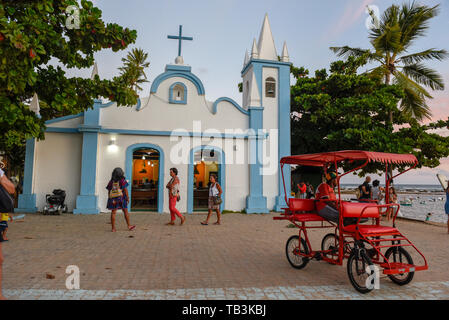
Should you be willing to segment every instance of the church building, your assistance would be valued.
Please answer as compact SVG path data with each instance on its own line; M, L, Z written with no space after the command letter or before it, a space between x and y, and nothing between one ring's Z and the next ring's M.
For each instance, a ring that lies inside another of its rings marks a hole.
M278 211L285 206L285 196L279 164L279 159L290 154L290 62L285 42L279 60L267 15L265 16L258 41L254 39L250 56L246 51L243 67L241 71L243 92L241 104L228 97L222 97L214 101L207 100L206 87L193 72L195 68L183 62L181 43L192 38L183 36L181 25L178 36L168 36L179 41L178 55L173 63L166 64L165 70L152 81L149 97L140 98L135 106L117 107L116 103L95 100L93 108L79 114L53 119L46 122L45 140L29 139L26 144L25 172L23 189L16 212L41 212L46 202L46 195L57 189L66 190L68 210L76 214L96 214L108 211L106 207L108 192L106 188L114 168L121 166L129 183L128 191L130 196L129 206L130 212L143 211L169 212L166 185L170 179L169 170L173 167L178 169L181 199L177 206L180 211L191 213L207 209L209 175L215 174L223 190L221 210L267 213L272 210ZM286 165L283 172L288 195L290 191L290 170Z

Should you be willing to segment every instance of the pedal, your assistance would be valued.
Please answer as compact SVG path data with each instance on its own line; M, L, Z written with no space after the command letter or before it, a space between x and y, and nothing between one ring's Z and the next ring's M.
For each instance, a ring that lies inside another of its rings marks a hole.
M316 259L318 261L322 260L322 256L321 253L317 252L316 252L313 258L314 259Z

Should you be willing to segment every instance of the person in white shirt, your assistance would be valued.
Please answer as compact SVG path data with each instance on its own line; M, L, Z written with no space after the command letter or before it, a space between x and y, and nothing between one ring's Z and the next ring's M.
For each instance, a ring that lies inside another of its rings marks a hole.
M217 214L217 221L213 224L219 225L221 224L221 220L220 207L222 190L220 185L218 184L216 175L212 174L211 173L210 178L209 194L208 203L208 213L207 217L205 221L201 222L202 225L208 225L208 222L212 213L212 210L215 210Z

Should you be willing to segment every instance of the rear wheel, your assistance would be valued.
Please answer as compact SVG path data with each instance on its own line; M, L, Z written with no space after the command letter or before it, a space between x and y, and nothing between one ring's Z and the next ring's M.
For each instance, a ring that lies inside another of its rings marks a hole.
M291 236L288 240L286 244L286 255L288 260L292 267L297 269L301 269L305 267L310 260L310 259L300 255L303 254L309 254L310 250L309 249L306 241L301 237L301 248L299 248L299 236L295 236Z
M327 258L330 259L337 259L339 254L339 249L338 244L339 246L339 240L337 236L333 233L328 233L330 234L325 235L323 239L322 238L321 249L323 251L322 255Z
M391 247L385 252L385 257L389 263L403 263L413 265L413 260L410 254L402 247ZM407 284L411 282L414 276L414 272L406 272L408 273L393 274L389 274L388 277L395 283L402 286Z
M374 289L374 266L370 258L366 254L364 249L356 249L358 248L352 250L347 263L347 272L351 283L355 289L359 292L364 294L368 293Z

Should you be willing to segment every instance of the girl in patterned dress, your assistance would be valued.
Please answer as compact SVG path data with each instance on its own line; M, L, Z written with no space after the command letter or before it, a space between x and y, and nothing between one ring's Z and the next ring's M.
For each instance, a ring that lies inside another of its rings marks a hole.
M106 187L108 191L108 197L107 208L111 210L111 216L112 232L116 232L115 225L115 217L117 209L122 209L129 230L131 231L135 229L135 225L130 225L129 213L127 208L129 199L127 187L128 187L128 183L125 178L123 170L120 168L115 168L112 173L111 179Z

